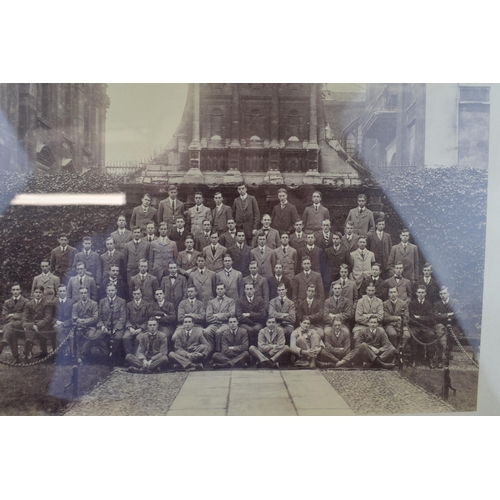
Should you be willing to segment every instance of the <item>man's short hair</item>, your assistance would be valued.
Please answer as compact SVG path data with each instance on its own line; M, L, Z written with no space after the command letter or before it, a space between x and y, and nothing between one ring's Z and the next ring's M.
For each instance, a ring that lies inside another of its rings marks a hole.
M192 316L190 315L185 315L183 319L183 323L186 319L191 319L194 323L194 320Z
M277 193L280 194L278 193L283 193L287 194L287 190L284 188L280 188L281 189L278 189Z
M178 185L172 184L168 186L168 191L176 190L178 189L177 186Z
M374 262L373 264L372 262L371 268L375 267L375 266L379 268L381 270L382 268L381 264L380 264L376 262Z
M249 262L249 266L251 265L255 265L259 266L258 265L257 261L253 260Z
M113 241L114 244L115 242L115 241L113 237L111 236L110 236L106 238L105 242L109 241L109 240Z
M116 291L116 287L117 288L115 284L111 283L108 283L107 287L106 285L106 290L110 288L111 287L115 288Z
M38 285L33 288L33 291L39 290L43 293L45 289L43 286L44 285Z
M79 292L83 292L81 291L86 290L88 291L88 287L83 285L79 287Z
M185 237L185 241L189 239L193 240L194 242L194 236L191 234L187 234L186 239Z
M214 199L215 197L215 196L220 195L222 198L222 193L219 191L218 191L214 193Z
M312 289L316 290L316 286L313 284L311 284L307 286L307 289Z
M185 220L183 216L181 215L177 215L175 219L176 221L179 220L183 220L183 221ZM164 223L160 224L160 227L162 224Z
M311 257L310 257L306 255L305 254L302 258L301 263L302 261L302 263L306 261L306 260L311 261Z
M232 314L234 315L229 315L228 320L228 321L234 318L235 319L239 322L239 321L236 315Z
M85 236L82 241L84 242L88 241L92 242L91 237L87 236Z
M377 320L378 323L379 321L377 316L373 314L373 316L372 314L369 318L369 320L373 319Z
M409 229L407 228L403 228L400 230L400 234L407 232L410 233Z
M347 221L345 225L345 227L349 226L350 228L350 226L354 227L354 223L351 221Z
M148 319L148 323L152 321L156 322L157 326L159 323L158 319L154 316L152 316Z
M21 288L20 284L17 282L15 282L11 284L10 288L12 289L14 287L19 286Z
M422 284L417 287L417 291L420 290L424 290L426 292L427 290L426 286Z
M146 263L147 265L148 261L148 260L143 258L139 260L139 264L144 263Z
M427 268L431 268L432 270L432 266L431 264L426 262L425 264L424 262L423 269Z
M348 265L344 263L342 263L339 268L340 269L349 269Z
M322 199L322 194L321 192L316 190L316 191L313 192L312 195L317 194L321 197L319 198Z
M358 200L361 199L365 199L366 201L367 197L365 194L364 194L359 194L357 198Z
M119 269L119 265L117 264L112 264L109 266L109 270L110 272L112 268L115 267Z
M203 197L203 193L200 191L196 191L198 192L195 192L194 196L199 195Z
M290 236L290 233L288 231L284 231L280 234L280 238L284 235Z
M246 182L240 182L239 184L238 182L237 188L241 187L244 186L242 187L247 187L245 183Z
M59 235L59 239L62 238L68 238L67 234L65 233L60 233Z
M132 230L133 231L139 230L142 231L142 228L141 227L136 225L136 226L133 227Z

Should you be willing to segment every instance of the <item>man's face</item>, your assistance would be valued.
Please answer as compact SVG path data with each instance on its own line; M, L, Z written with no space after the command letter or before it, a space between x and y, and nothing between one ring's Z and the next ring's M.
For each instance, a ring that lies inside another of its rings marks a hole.
M254 296L254 288L252 284L246 284L245 287L245 294L250 298Z
M275 274L279 276L282 275L283 269L283 268L282 264L279 264L279 263L275 265Z
M187 295L189 299L194 299L196 296L196 289L193 287L189 287L187 290Z
M194 200L196 205L201 205L203 201L203 197L200 195L198 194L194 196Z
M395 301L397 299L398 295L397 289L395 288L391 288L389 291L389 297L391 301Z
M113 266L110 268L110 272L109 274L112 279L117 278L119 273L119 267L117 266Z
M125 228L126 222L125 218L124 216L120 216L118 219L117 223L119 228Z
M216 293L218 297L223 297L225 293L225 286L223 285L217 285L216 289Z
M231 269L232 267L232 258L229 256L225 256L224 259L224 267L227 269Z
M357 198L358 205L360 208L364 208L366 204L366 198L361 196Z
M135 229L133 232L133 236L136 241L141 239L141 230L139 229Z
M84 251L89 251L91 249L92 243L92 242L87 240L83 242L83 247Z
M150 320L152 321L148 321L147 325L148 331L151 334L155 334L157 331L157 323L158 322Z
M115 246L113 240L109 240L107 241L106 242L106 247L109 252L113 251Z
M211 244L213 245L217 245L219 240L219 237L217 233L213 233L210 238L211 240Z
M430 277L432 273L432 268L430 267L427 267L423 268L423 273L424 277Z
M148 265L146 262L143 262L139 263L139 271L141 274L145 274L147 273Z
M200 269L204 269L205 265L205 259L201 257L198 257L197 262L198 268Z
M273 331L276 325L276 321L275 318L268 318L266 324L269 330Z
M62 299L66 298L67 292L67 290L65 286L60 286L58 289L58 297Z
M249 266L249 270L251 275L255 275L257 274L257 270L258 268L257 264L250 264Z
M58 240L61 246L64 247L68 245L68 238L66 237L60 237L59 240Z
M142 203L144 207L149 207L151 203L151 198L148 196L144 196L142 199Z
M159 228L159 232L161 237L165 237L167 234L168 230L166 225L161 225Z
M298 221L294 224L295 230L296 232L301 233L303 228L303 224L302 221Z
M78 276L83 277L85 273L85 267L82 265L77 265L77 274Z
M339 283L334 285L333 286L333 293L335 297L339 297L341 294L341 290L342 288L340 284Z
M180 229L184 228L185 224L185 222L183 218L177 218L176 221L176 225L177 229Z
M305 260L303 261L302 262L302 266L303 270L307 272L310 271L311 267L311 261L309 260Z
M381 271L379 267L377 266L373 266L372 269L372 276L377 278L380 274Z
M146 229L147 236L148 235L154 235L155 229L155 227L154 223L149 223L151 224L147 224Z
M193 322L192 318L185 318L183 324L184 328L187 330L191 330L193 326Z
M321 198L319 194L318 193L314 193L312 196L312 200L314 204L319 204L321 200Z
M271 223L271 217L269 215L265 215L262 219L262 223L264 228L269 228Z
M245 241L245 236L244 232L237 232L236 237L236 239L239 244L243 244Z
M185 245L187 250L192 250L194 246L194 240L191 238L187 238L185 241Z
M284 204L287 200L287 194L282 192L280 193L278 193L278 198L280 202L280 203Z
M139 290L134 290L132 296L133 294L133 299L136 301L140 301L142 296L142 292Z
M403 269L403 265L401 264L397 264L395 267L395 274L397 277L401 277L402 275Z
M308 319L304 319L300 324L302 330L306 332L309 331L310 325L310 320Z
M35 299L39 300L38 299L42 298L43 294L42 290L36 289L33 294L35 298Z
M326 220L325 219L322 223L322 227L323 231L327 233L329 232L331 228L331 224L330 221Z
M229 231L233 231L235 228L235 221L231 219L227 221L227 226Z
M41 265L42 272L46 274L49 272L50 268L49 263L47 262L42 262Z
M236 318L232 317L233 318L230 318L228 322L229 324L230 329L234 330L236 329L238 324L238 320Z
M247 192L247 190L246 186L239 186L238 188L238 192L240 196L244 196Z
M209 221L204 221L203 224L203 228L204 232L210 232L211 228L211 225Z
M171 199L176 199L177 197L177 188L170 188L169 191L169 195Z
M426 291L422 289L418 289L416 293L419 300L423 300L424 299L426 295Z
M366 239L362 238L359 238L358 241L358 246L360 250L364 250L366 247Z
M280 285L278 288L278 296L281 298L285 298L286 296L286 287L284 285Z
M340 268L340 275L342 279L346 279L348 274L348 269L344 268Z
M376 224L377 231L383 232L385 228L385 221L381 221Z
M266 237L264 236L259 236L258 239L258 244L260 247L264 247L266 243Z
M155 293L155 298L157 301L158 302L162 302L164 299L164 292L161 290L157 290Z
M218 194L217 193L214 197L215 203L218 207L219 206L222 204L222 195Z
M315 241L315 237L314 234L307 234L306 239L307 245L311 246L314 245Z
M108 298L114 298L116 295L116 287L114 286L108 286L106 290L106 291Z
M338 235L334 235L333 234L332 239L334 246L338 246L340 243L340 239Z
M89 290L87 288L80 290L80 296L81 298L84 302L88 300L89 296Z
M336 319L335 319L333 323L333 326L334 330L338 332L341 328L342 323L341 322L340 320Z
M21 289L19 285L16 285L11 288L11 290L12 296L15 298L19 297L21 294Z
M409 241L410 234L408 233L410 232L402 232L400 236L401 238L401 242L406 243Z
M169 275L175 277L177 273L177 264L175 263L171 263L168 265Z
M375 318L371 318L369 321L369 328L373 330L377 328L378 326L378 320Z
M313 299L315 295L315 290L316 289L308 287L306 291L306 295L308 299Z
M375 287L373 285L369 285L366 289L367 296L371 298L372 297L375 295Z
M448 292L446 291L442 291L438 293L442 301L444 301L448 300L449 296Z
M350 225L346 225L345 230L346 234L348 235L352 235L354 230L354 226Z
M281 242L284 247L288 246L289 242L289 235L287 234L282 234L281 237Z

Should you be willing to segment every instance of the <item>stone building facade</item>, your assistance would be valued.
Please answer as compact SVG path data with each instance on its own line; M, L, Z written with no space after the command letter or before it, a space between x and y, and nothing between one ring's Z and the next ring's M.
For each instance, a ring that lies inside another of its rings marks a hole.
M107 84L91 83L86 84L32 83L0 83L0 167L7 170L26 172L35 169L48 172L68 171L73 172L81 172L93 166L104 165L105 155L105 122L109 99L106 93Z

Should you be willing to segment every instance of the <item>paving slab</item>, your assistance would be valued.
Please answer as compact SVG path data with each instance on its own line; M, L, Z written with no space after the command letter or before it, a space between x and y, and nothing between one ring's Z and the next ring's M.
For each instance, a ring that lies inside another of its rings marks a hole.
M172 410L168 411L167 416L226 416L226 409L189 409L187 410Z
M299 416L353 416L356 414L350 409L339 408L335 409L302 409L298 408L298 412Z

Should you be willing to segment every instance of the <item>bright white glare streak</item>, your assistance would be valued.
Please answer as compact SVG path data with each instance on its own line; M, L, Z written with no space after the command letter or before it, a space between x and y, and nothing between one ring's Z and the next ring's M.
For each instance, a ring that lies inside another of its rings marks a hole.
M14 199L11 201L11 205L51 206L84 205L126 205L126 193L120 193L93 194L71 193L25 193L16 195Z

